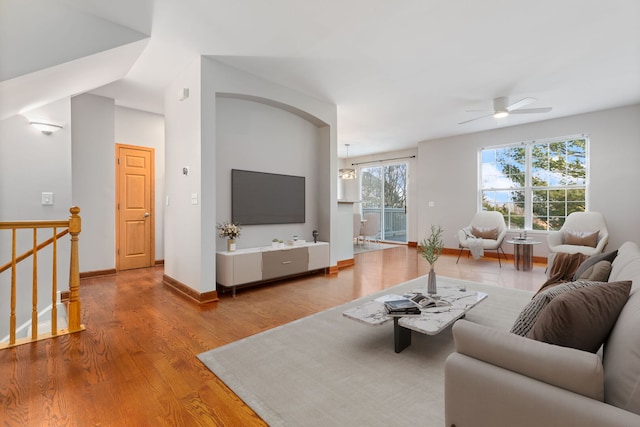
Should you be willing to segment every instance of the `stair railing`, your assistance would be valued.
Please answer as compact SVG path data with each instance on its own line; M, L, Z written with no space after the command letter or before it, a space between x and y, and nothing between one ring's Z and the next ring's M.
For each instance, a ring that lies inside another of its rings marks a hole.
M11 248L11 260L0 267L0 274L11 269L11 287L9 329L9 341L0 343L0 349L11 347L57 336L81 331L85 329L81 322L79 292L80 279L79 275L78 238L81 228L80 208L74 206L69 209L71 214L68 220L52 221L24 221L0 222L0 230L11 230L12 241ZM23 339L16 339L16 324L17 264L29 257L33 257L31 316L31 336ZM38 251L52 244L52 286L51 299L52 303L51 318L51 332L42 334L38 334ZM67 304L68 328L58 329L57 320L57 249L58 239L69 233L71 237L69 292ZM33 229L33 247L22 254L17 255L17 229ZM39 229L52 229L52 237L43 242L37 243Z

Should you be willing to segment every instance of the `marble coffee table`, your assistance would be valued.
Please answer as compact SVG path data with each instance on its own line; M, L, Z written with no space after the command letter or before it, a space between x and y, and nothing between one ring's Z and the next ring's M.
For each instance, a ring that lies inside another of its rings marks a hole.
M387 295L347 310L343 313L344 317L372 326L378 326L393 320L394 324L394 338L395 352L399 353L411 344L411 330L428 335L436 335L461 318L471 309L488 297L487 293L465 290L461 290L459 283L450 283L440 280L437 287L437 296L452 305L424 309L419 316L408 316L400 317L387 315L383 304L385 300L395 299L397 295ZM426 294L426 288L407 292L414 293L418 292Z

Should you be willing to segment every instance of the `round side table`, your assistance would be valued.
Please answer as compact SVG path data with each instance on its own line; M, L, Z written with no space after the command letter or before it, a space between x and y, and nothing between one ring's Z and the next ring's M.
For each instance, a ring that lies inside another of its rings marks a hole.
M533 246L541 243L541 242L529 239L513 239L506 242L514 245L514 264L517 270L528 271L532 270L533 262Z

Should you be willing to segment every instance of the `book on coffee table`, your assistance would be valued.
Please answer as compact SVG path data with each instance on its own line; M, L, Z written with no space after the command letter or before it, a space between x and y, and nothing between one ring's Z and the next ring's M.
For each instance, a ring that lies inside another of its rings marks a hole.
M382 301L384 305L386 313L389 315L403 316L410 315L420 315L423 310L428 308L437 307L450 306L452 303L437 298L419 293L414 294L408 294L398 298L390 299L386 299Z
M402 298L403 299L392 300L384 302L385 309L387 314L408 315L413 314L418 315L421 313L420 306L416 303L410 299Z

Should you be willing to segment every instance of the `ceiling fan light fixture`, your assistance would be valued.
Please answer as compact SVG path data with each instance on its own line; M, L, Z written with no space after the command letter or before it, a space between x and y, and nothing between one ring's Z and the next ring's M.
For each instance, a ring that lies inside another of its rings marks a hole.
M507 111L496 111L494 115L494 118L498 119L507 117L509 114L509 112Z

